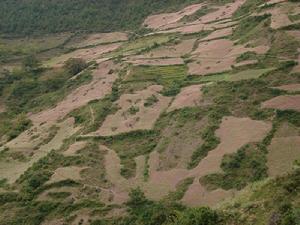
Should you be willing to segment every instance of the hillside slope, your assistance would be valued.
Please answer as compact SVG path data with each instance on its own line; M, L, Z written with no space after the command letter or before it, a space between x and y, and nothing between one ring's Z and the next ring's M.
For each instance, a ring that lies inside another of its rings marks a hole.
M3 32L30 33L34 30L48 33L43 35L22 37L3 35L0 41L0 225L90 225L254 225L299 225L300 217L299 179L300 149L300 2L293 0L244 0L180 1L103 1L112 11L96 7L101 2L61 1L50 1L37 5L37 1L1 1L13 9L2 17L9 20L7 14L19 11L31 14L23 21L12 18ZM56 6L66 17L53 13ZM44 18L28 24L35 16ZM104 17L113 13L111 21ZM106 28L117 31L103 33ZM73 16L78 12L82 13L77 19ZM142 13L137 8L146 6ZM69 32L87 30L94 32ZM62 33L48 32L67 31Z

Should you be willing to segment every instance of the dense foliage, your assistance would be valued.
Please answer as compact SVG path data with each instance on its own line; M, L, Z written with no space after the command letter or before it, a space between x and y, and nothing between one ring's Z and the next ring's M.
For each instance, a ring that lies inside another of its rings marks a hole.
M137 0L95 0L91 1L79 0L74 1L68 0L63 1L57 0L48 0L44 1L36 0L30 0L26 1L18 0L2 0L0 3L0 32L7 33L21 33L25 34L34 33L46 33L83 30L92 31L110 31L120 29L126 29L138 27L146 16L154 12L162 10L175 8L188 3L195 2L195 0L169 0L159 1Z

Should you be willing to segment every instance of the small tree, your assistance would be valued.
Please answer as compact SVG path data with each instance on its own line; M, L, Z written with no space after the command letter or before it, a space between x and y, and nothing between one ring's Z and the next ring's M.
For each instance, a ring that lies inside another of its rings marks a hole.
M88 66L86 62L83 59L79 58L71 58L66 61L64 66L68 72L69 73L72 75L75 75L79 73L83 70Z

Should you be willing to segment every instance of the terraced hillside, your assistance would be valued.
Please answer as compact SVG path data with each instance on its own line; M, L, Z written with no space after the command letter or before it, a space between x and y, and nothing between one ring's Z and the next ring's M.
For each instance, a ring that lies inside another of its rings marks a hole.
M299 225L300 217L300 45L300 2L296 0L222 0L216 1L185 1L182 5L175 1L173 10L143 16L137 32L117 30L109 33L71 33L72 29L41 36L17 37L3 36L0 40L0 225L25 224L62 225L66 224L79 225L124 225L128 224L145 225L253 225ZM159 6L150 4L151 12L155 12ZM97 25L93 30L90 26L85 30L99 31Z

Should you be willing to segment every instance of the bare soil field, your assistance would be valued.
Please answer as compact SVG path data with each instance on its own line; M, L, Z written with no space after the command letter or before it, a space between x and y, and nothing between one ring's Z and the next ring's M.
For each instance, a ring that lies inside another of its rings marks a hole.
M29 160L22 162L14 160L5 161L0 163L0 179L8 179L8 182L11 183L15 182L19 177L21 175L30 167L41 158L46 156L51 150L58 150L62 145L64 140L69 137L73 135L73 134L80 129L74 127L74 118L70 118L60 123L56 124L59 128L55 136L46 144L42 145L37 149L30 147L26 148L23 144L27 143L27 136L25 142L23 142L24 138L24 134L23 133L19 136L10 142L6 144L10 149L10 151L18 151L22 150L26 153L28 151L35 153L31 156L30 156ZM30 141L28 141L28 146L30 146ZM26 133L27 131L23 132Z
M221 171L220 166L221 161L224 155L234 152L247 143L262 140L263 138L271 128L271 124L260 121L255 121L248 118L244 118L226 117L217 131L217 135L221 140L221 144L214 150L210 152L207 157L203 159L195 169L189 170L182 168L176 168L168 170L159 170L160 164L160 154L155 151L150 154L149 165L150 176L148 182L141 182L136 179L127 180L120 175L120 160L115 152L111 150L106 156L106 161L105 166L108 178L113 184L116 189L121 190L122 195L125 195L129 188L139 186L144 190L147 197L151 199L160 199L167 195L171 191L175 191L177 184L186 178L191 177L196 177L193 183L188 190L183 199L183 203L189 205L213 205L226 197L231 196L234 191L229 191L217 190L209 193L199 182L199 178L208 174Z
M226 5L219 7L218 6L218 10L207 14L199 19L202 23L210 23L217 20L222 20L226 19L231 18L233 14L239 7L245 3L245 0L236 0L235 2L226 4Z
M123 94L120 98L116 103L120 109L114 114L107 117L98 131L95 132L95 134L103 136L107 136L114 135L125 132L129 132L134 130L145 129L151 129L153 125L158 118L161 113L167 108L171 98L162 96L158 92L162 91L162 86L157 85L153 85L144 90L139 91L133 94ZM146 107L144 104L147 99L154 95L158 101L150 107Z
M47 122L47 123L54 122L66 116L70 112L75 109L80 107L88 103L89 101L102 98L106 95L111 92L112 85L117 77L116 72L117 67L112 61L108 61L100 64L97 69L93 72L93 79L89 84L83 85L79 87L73 91L62 101L57 104L54 108L42 111L42 112L29 116L30 119L36 124ZM113 71L113 73L110 72Z
M101 33L91 34L79 39L80 40L74 40L73 43L71 42L66 45L67 48L83 48L89 46L93 46L101 44L113 43L116 42L127 41L128 39L128 35L127 33L119 32L113 32L111 33Z
M158 58L171 57L169 56L176 57L180 57L186 54L189 54L193 49L196 39L190 39L186 40L182 40L180 43L172 45L166 45L155 49L144 55L146 59L147 58Z
M298 49L299 54L298 57L298 65L297 65L294 67L292 72L296 73L300 72L300 49Z
M190 174L196 176L199 178L208 174L217 172L221 172L220 166L222 159L225 154L230 154L235 152L244 145L248 143L262 140L263 138L271 128L271 124L266 123L261 121L255 121L248 118L225 117L222 122L220 128L216 131L216 135L220 138L221 142L217 148L209 152L206 158L203 159L199 164ZM182 201L186 204L192 206L210 203L215 203L219 202L224 198L232 195L231 191L216 190L216 193L212 192L207 192L202 186L197 178L196 178L186 193ZM206 199L209 202L205 202Z
M145 27L153 29L157 29L167 25L175 23L182 19L185 16L190 15L194 13L200 9L203 5L204 4L194 4L196 5L191 5L177 12L171 13L167 13L154 15L147 17L143 24Z
M300 83L296 83L298 84L293 84L283 85L278 87L274 87L274 88L290 92L295 92L300 91Z
M70 145L68 149L62 153L66 156L72 156L76 155L78 151L84 148L87 144L87 143L83 141L78 141L80 142L75 142L74 144Z
M293 110L298 111L300 112L300 95L282 95L284 96L279 96L269 100L263 103L262 106L264 108L270 108L284 110L289 109Z
M72 52L61 55L57 57L55 57L48 61L44 63L46 65L44 66L55 67L59 67L63 66L64 62L71 58L81 58L89 62L95 60L96 60L101 57L104 53L107 53L115 50L119 48L122 44L123 43L112 43L114 44L101 45L91 48L79 49Z
M49 181L45 182L48 184L57 182L70 179L71 180L77 181L82 179L80 174L82 170L86 169L86 167L81 167L72 166L68 167L63 167L56 169L54 173L51 177Z
M273 138L271 144L268 149L267 163L269 176L273 177L282 175L293 170L293 164L296 159L300 159L300 136L291 136L289 137L281 137Z
M207 41L217 39L223 38L227 36L231 35L234 28L232 27L227 27L229 28L220 29L213 32L206 37L200 40L203 41Z
M217 39L219 40L214 40L206 42L201 42L198 47L193 53L192 59L194 59L194 61L188 64L189 69L189 73L195 75L203 75L207 74L218 73L231 70L233 65L235 65L236 60L239 55L248 51L253 51L259 54L263 54L267 52L269 48L268 46L259 46L252 48L248 48L241 45L235 45L232 41L225 39Z
M186 107L190 107L199 105L202 99L202 94L201 89L203 85L191 85L193 86L189 86L182 89L180 93L176 96L174 100L170 106L167 110L167 112L174 111L172 110L180 109Z

